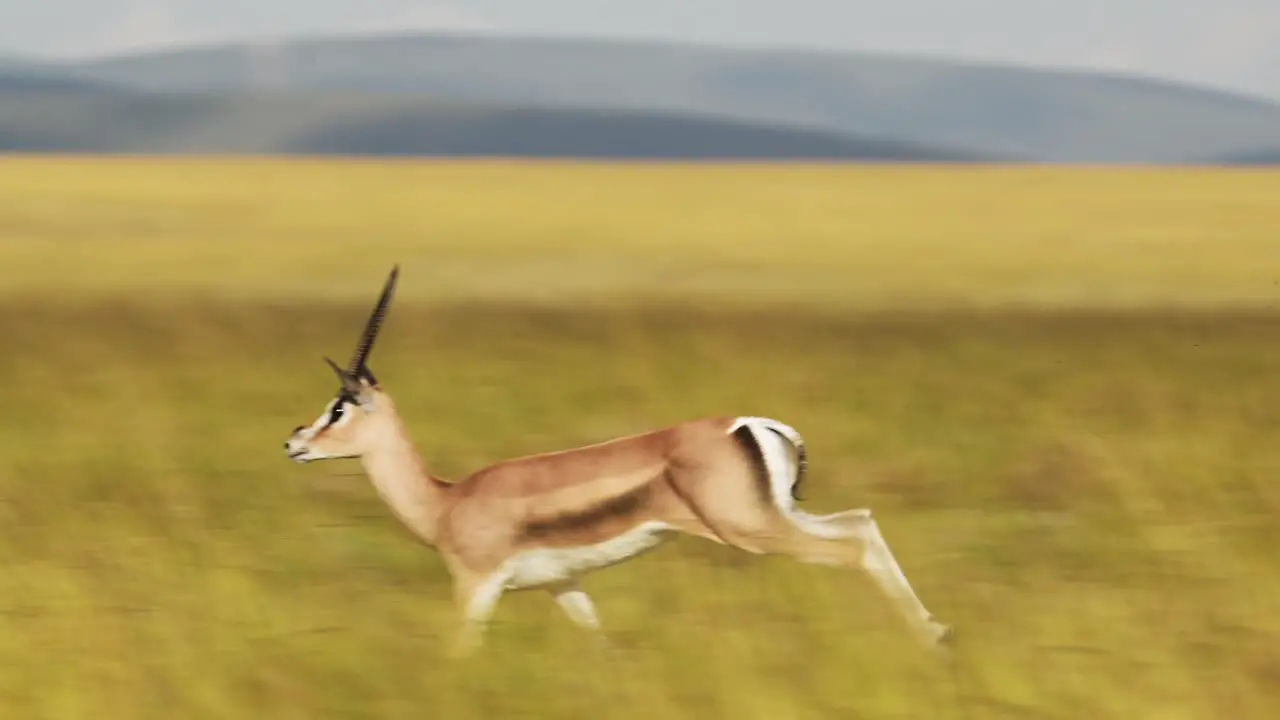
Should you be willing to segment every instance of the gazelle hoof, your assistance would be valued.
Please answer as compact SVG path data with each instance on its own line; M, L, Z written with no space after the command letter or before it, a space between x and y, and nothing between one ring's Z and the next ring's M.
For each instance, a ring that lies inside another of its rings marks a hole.
M955 633L954 628L945 625L941 630L936 640L936 645L944 647L951 647L954 643Z
M954 643L955 633L954 628L950 626L930 618L927 622L929 630L929 638L933 647L940 649L946 649L951 647Z

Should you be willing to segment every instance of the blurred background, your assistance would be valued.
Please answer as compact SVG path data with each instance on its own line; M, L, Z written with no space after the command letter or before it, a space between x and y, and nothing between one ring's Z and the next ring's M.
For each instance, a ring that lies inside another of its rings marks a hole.
M793 2L707 0L694 6L671 0L608 6L572 0L528 4L512 0L377 0L359 4L343 2L214 3L195 0L53 0L9 5L0 39L6 58L0 72L0 149L135 152L263 152L642 157L790 157L893 160L1006 159L1077 162L1274 163L1280 138L1275 102L1280 94L1279 10L1267 0L1224 0L1209 7L1194 2L1070 3L988 0L959 7L936 0L910 0L893 4L812 0Z
M2 718L728 717L741 718L1273 718L1280 709L1280 484L1280 6L1268 0L1128 2L651 0L645 3L491 0L204 2L193 0L0 0L0 384L0 706ZM337 388L320 356L345 357L391 264L402 280L370 365L395 399L431 472L453 481L502 458L587 444L710 414L768 415L798 427L810 449L805 507L816 513L869 506L924 604L959 631L953 655L923 653L867 577L685 539L583 580L622 654L604 659L542 592L505 595L480 656L460 663L445 654L457 621L445 566L397 525L353 460L294 466L279 447L292 427L316 418Z

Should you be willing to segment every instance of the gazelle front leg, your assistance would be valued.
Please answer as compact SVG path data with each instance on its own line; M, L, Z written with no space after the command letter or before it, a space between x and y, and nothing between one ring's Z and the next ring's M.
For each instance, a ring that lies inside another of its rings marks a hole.
M589 632L606 651L614 652L614 646L603 631L592 600L574 579L551 586L548 588L557 604L576 626Z
M465 574L455 578L455 599L461 613L461 622L450 653L452 657L459 658L470 656L482 645L483 636L497 603L503 592L509 576L504 572L496 572L486 576Z
M599 620L593 603L589 596L583 591L576 581L566 581L552 586L548 588L557 604L576 625L595 634L601 634Z

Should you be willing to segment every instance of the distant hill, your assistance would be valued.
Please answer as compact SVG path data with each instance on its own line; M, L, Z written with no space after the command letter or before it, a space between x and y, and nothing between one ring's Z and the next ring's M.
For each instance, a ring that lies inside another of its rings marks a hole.
M1239 152L1217 158L1211 161L1214 164L1257 166L1280 166L1280 145L1274 148L1260 149Z
M983 156L915 143L843 135L665 113L527 108L425 100L421 98L334 92L270 93L230 92L148 92L116 90L78 78L9 79L0 75L0 152L248 153L330 155L481 156L657 159L829 159L871 161L955 162L988 159Z
M511 157L573 157L631 159L829 159L875 161L957 162L996 159L917 143L866 138L659 113L623 112L597 112L559 109L519 108L492 110L449 110L409 108L351 121L330 123L302 135L281 148L290 152L332 154L499 155Z
M152 90L420 95L457 102L549 110L610 111L600 121L633 112L724 121L835 136L889 138L930 147L957 148L967 153L1074 162L1184 162L1208 156L1225 157L1254 148L1280 146L1280 105L1249 97L1150 79L875 55L715 48L677 44L423 34L356 38L320 38L278 44L207 47L106 58L62 66L80 77Z
M0 98L11 98L22 95L38 96L59 93L109 93L117 90L106 84L30 66L6 66L0 63Z

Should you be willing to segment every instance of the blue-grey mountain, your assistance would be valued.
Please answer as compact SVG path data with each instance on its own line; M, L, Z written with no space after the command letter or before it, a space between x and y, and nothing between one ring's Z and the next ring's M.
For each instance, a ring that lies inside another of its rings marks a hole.
M725 49L671 44L447 35L406 35L359 38L318 38L277 44L205 47L97 59L54 67L67 78L129 89L104 100L99 85L83 90L92 102L59 90L15 113L11 96L0 85L0 137L50 134L101 148L408 154L482 154L605 157L701 157L959 160L1011 158L1054 162L1194 162L1245 157L1280 146L1280 106L1260 99L1150 79L856 54Z

